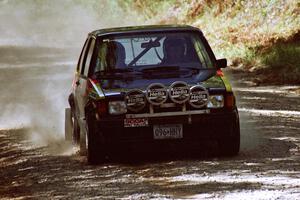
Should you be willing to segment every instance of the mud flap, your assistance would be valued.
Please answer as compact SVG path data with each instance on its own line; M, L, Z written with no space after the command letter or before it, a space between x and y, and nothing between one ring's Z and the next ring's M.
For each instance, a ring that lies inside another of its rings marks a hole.
M87 154L87 138L86 131L85 131L82 129L80 129L80 140L79 144L80 150L80 155L82 156L86 156Z
M66 108L65 111L65 140L68 141L72 141L72 134L73 128L72 117L71 108Z

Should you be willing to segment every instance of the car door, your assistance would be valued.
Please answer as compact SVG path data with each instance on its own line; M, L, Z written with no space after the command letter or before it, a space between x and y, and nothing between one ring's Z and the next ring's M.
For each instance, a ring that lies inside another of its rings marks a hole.
M79 70L78 79L76 83L75 96L78 107L77 113L79 121L80 127L85 117L84 109L87 101L87 91L88 73L90 66L93 53L95 44L95 38L89 38L85 47L84 46L82 61L80 64Z

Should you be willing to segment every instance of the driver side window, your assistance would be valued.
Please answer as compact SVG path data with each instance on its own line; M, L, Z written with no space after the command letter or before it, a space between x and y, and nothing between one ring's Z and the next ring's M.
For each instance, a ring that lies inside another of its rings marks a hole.
M80 57L77 68L77 72L79 73L83 73L83 68L86 58L86 52L90 42L90 38L88 38L85 43L82 51Z

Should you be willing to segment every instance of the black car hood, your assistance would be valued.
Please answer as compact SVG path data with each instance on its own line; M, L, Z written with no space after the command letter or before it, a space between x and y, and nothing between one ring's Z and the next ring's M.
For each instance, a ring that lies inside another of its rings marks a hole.
M183 81L190 85L200 84L208 88L225 88L224 84L220 76L216 76L216 70L202 70L198 73L190 76L185 76L183 75L175 78L175 77L171 78L171 77L167 78L162 76L164 78L155 77L149 78L143 78L139 76L133 77L129 74L123 78L115 78L117 79L109 78L110 79L101 78L100 84L106 96L112 93L121 92L125 92L134 89L138 89L145 90L150 84L155 83L160 83L166 86L170 85L176 81Z

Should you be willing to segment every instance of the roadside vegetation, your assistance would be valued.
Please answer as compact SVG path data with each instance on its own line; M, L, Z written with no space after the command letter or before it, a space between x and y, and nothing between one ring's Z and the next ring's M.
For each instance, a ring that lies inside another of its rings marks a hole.
M258 78L256 83L293 84L300 84L300 1L294 0L259 0L255 1L233 0L204 0L200 1L194 0L167 0L163 1L155 0L148 1L134 0L126 0L119 3L123 8L129 10L135 10L151 24L189 24L201 28L219 58L224 57L228 58L230 64L232 69L246 71Z

